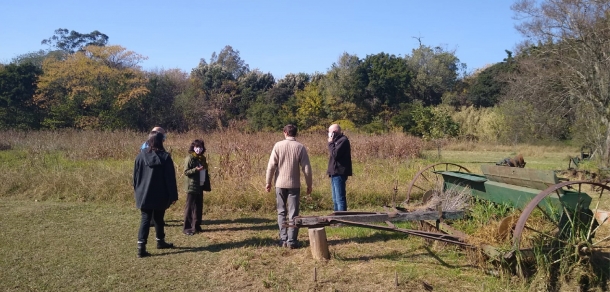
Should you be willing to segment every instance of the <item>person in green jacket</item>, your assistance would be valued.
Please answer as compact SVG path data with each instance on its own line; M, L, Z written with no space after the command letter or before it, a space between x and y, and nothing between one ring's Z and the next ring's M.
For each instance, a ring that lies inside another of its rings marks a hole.
M208 165L204 154L206 150L203 140L196 139L192 142L188 150L189 154L184 161L184 174L186 178L186 189L187 195L185 207L184 218L183 233L190 236L203 231L201 226L202 222L203 202L203 194L204 190L209 191L209 183Z

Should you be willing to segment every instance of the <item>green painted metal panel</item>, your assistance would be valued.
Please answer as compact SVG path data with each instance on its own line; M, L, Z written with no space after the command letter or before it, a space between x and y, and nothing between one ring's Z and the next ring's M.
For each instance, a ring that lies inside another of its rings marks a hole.
M476 182L483 182L488 181L486 177L481 175L468 173L453 171L443 171L441 172L437 172L435 173L440 173L444 178L448 176L449 176L467 181Z
M507 204L518 209L524 208L541 190L494 181L486 180L484 176L454 172L440 172L444 180L444 190L451 190L459 192L468 192L474 197L500 204ZM539 205L548 212L557 213L562 213L562 204L569 208L574 208L578 206L581 208L588 208L591 202L591 197L584 193L573 192L563 190L560 197L555 193L551 194L544 200Z

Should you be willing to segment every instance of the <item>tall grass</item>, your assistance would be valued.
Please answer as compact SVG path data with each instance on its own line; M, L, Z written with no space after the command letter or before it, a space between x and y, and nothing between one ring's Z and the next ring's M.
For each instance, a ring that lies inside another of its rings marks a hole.
M6 131L1 133L5 138L0 149L1 178L0 196L6 196L37 200L133 202L132 176L133 161L148 134L129 131L93 131L63 130L30 132ZM168 133L165 148L172 153L179 184L179 191L183 194L183 162L192 139L203 138L206 144L213 191L205 195L205 203L208 208L259 210L275 210L275 196L264 191L265 172L270 152L275 142L283 139L282 132L249 134L234 130L208 133L200 132L178 133ZM347 134L351 142L355 174L348 182L348 198L351 208L382 204L390 200L394 183L400 178L406 184L406 162L419 156L423 145L420 139L399 133L382 135ZM314 210L329 209L332 205L329 180L326 173L328 159L326 136L321 133L304 133L296 138L307 147L311 159L314 175L314 191L311 196L303 198L304 207Z

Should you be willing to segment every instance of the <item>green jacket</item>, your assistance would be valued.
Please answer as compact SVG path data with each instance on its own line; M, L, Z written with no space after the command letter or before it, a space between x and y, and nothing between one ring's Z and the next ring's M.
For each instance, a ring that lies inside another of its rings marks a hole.
M190 154L185 158L184 163L185 187L187 193L203 193L203 186L200 185L200 172L195 168L201 165L207 170L208 166L205 156L199 156L199 159L194 156L194 155Z

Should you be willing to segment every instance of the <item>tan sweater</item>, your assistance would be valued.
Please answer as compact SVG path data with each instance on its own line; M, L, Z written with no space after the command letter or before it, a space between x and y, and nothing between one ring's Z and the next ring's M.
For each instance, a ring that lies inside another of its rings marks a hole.
M272 177L275 177L275 188L301 188L300 173L299 168L301 169L305 177L307 187L312 188L312 171L308 155L305 147L300 143L296 141L294 137L287 137L285 140L277 142L274 146L270 156L266 172L266 183L271 185Z

